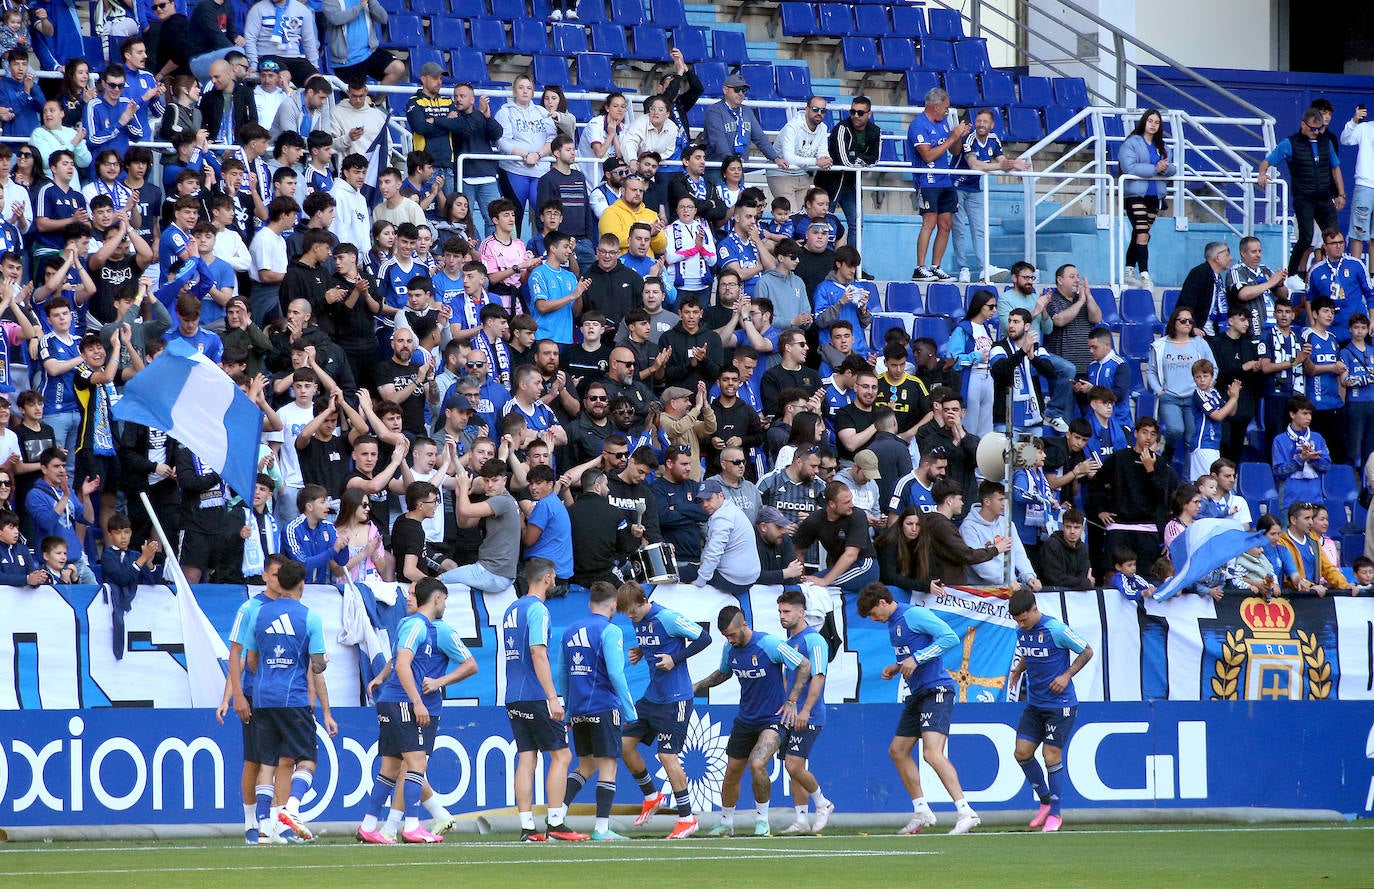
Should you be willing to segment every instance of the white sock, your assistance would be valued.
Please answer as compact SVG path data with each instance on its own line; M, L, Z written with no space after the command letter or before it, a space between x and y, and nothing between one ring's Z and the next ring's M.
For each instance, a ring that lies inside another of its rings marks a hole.
M735 812L736 811L735 807L724 807L722 810L722 823L727 826L733 827Z
M404 820L404 830L407 832L413 831L419 827L419 821L418 817L406 817Z
M550 827L558 826L563 824L566 818L567 806L563 805L558 807L549 809L547 819Z
M252 803L244 803L243 809L245 820L245 825L246 829L253 829L258 827L258 820L256 814L256 802Z
M769 802L767 801L756 803L756 820L767 820L769 813Z
M912 799L913 808L915 813L919 814L930 811L930 808L924 797Z
M359 829L364 832L371 832L377 830L378 824L377 816L371 813L367 813L364 817Z
M954 801L956 809L960 816L973 816L975 813L964 797Z
M391 834L395 834L398 830L401 824L403 816L403 812L395 809L388 809L387 818L383 829L385 833Z
M450 813L439 803L437 793L422 802L422 804L426 810L435 819L439 819L449 817Z
M815 804L818 811L825 806L829 805L829 801L824 794L819 785L818 784L817 790L810 794L810 798Z
M806 805L795 805L796 816L796 820L803 823L807 820L808 808Z
M518 813L522 830L535 830L535 825L534 816L532 811L522 811Z
M271 835L276 835L282 832L282 826L279 820L280 806L272 806L269 811L269 817L270 831Z
M606 818L598 817L595 819L594 830L598 832L608 832L610 826L608 817Z

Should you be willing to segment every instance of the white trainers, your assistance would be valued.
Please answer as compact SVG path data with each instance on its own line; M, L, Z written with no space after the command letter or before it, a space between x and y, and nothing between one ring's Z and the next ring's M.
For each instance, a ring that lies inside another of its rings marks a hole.
M1153 289L1154 283L1148 271L1141 271L1138 277L1140 287L1146 289Z
M973 828L977 826L981 823L980 817L975 814L971 814L959 816L955 826L949 832L950 835L961 835L966 834Z
M823 831L828 824L829 819L833 814L835 810L833 802L829 802L824 807L818 808L814 822L812 826L812 831L818 834Z
M563 17L563 13L562 10L556 9L551 10L549 18L553 21L562 21Z
M1141 282L1135 267L1128 266L1123 270L1122 279L1123 286L1130 288L1138 288Z
M452 814L448 814L442 817L434 819L433 823L429 829L431 833L442 836L453 830L456 825L456 820Z
M571 9L566 13L566 17L568 21L578 21L578 15L576 9Z
M1045 424L1060 434L1067 434L1069 427L1068 422L1061 417L1056 417L1047 420Z
M984 270L981 280L985 282L990 283L1005 281L1009 276L1009 269L1004 268L993 265L989 265Z
M811 830L805 821L798 819L780 832L785 835L806 835L811 833Z
M958 283L970 283L972 280L971 270L967 267L961 267L958 274Z
M1285 279L1284 286L1290 294L1295 293L1307 292L1307 284L1303 279L1295 275L1290 275Z
M933 826L937 823L937 819L934 813L929 810L915 814L907 824L899 832L900 835L913 835L918 834L927 827Z

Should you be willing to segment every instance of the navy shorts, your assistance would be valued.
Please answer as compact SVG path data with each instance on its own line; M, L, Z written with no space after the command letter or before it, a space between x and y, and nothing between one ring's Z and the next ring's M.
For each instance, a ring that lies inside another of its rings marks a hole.
M1071 733L1076 719L1076 706L1052 708L1040 707L1028 704L1024 709L1017 728L1017 738L1062 749L1067 745Z
M254 728L257 761L261 764L276 765L283 758L296 762L317 760L316 725L312 708L308 706L295 707L271 707L254 709L251 718L251 724Z
M894 735L898 737L918 737L924 732L934 732L948 736L952 718L952 712L956 696L954 689L946 686L935 686L918 695L914 694L907 698Z
M727 759L748 759L762 734L767 731L777 732L780 739L784 731L779 721L754 722L736 718L732 724L726 749Z
M620 711L613 710L576 716L569 719L574 749L579 757L606 757L615 758L620 756L622 728Z
M568 747L567 728L563 723L554 720L549 714L547 701L510 702L506 708L518 752L559 750Z
M652 702L642 700L636 703L637 719L625 725L623 736L636 739L641 743L648 743L656 739L659 754L676 754L682 752L690 717L693 711L692 701L688 700L673 702Z
M422 751L427 755L432 755L438 730L439 716L431 713L430 725L422 727L416 721L411 704L407 702L376 702L379 727L378 751L380 756L400 758L404 753Z
M257 751L256 733L253 720L251 696L244 695L250 709L250 717L242 723L243 759L245 763L260 763Z
M824 726L808 725L806 729L799 732L792 729L784 728L782 742L780 746L779 756L783 758L792 757L809 758L811 750Z
M920 214L937 213L955 213L958 208L958 194L956 189L952 187L942 187L922 186L919 190L919 210Z

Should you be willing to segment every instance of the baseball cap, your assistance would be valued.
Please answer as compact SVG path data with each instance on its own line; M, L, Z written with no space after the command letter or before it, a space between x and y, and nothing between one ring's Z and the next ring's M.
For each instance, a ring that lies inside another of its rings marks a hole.
M854 457L854 464L865 472L868 477L872 479L880 479L878 460L875 453L869 449L865 449L856 453Z
M703 482L700 487L698 493L699 499L704 499L719 494L723 494L725 489L719 479L712 478Z
M257 69L261 72L279 72L281 68L280 64L274 60L270 59L262 59Z
M735 88L743 90L749 90L749 85L745 78L740 73L733 73L726 78L723 85L725 87Z
M606 158L603 164L603 172L614 172L621 171L628 172L629 168L628 161L618 156L613 155Z
M421 76L446 76L446 72L442 65L434 61L430 61L421 66L420 73Z
M757 522L774 524L780 527L788 527L791 523L780 511L773 507L769 506L764 506L759 511L757 515Z
M808 225L808 230L821 229L828 231L831 229L830 223L823 217L812 217Z
M691 398L694 394L686 388L676 386L672 386L665 389L662 398L662 404L666 404L677 398Z

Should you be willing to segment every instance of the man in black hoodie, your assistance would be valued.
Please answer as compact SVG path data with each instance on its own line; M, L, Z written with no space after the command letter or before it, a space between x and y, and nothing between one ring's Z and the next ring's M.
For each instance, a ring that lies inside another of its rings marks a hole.
M703 310L699 300L693 296L686 296L679 307L680 322L660 337L659 348L671 348L670 357L666 366L663 381L665 386L678 386L694 391L698 384L704 382L708 388L714 383L724 363L724 349L719 335L702 324Z
M1106 528L1104 554L1120 546L1135 552L1141 564L1152 565L1161 553L1161 529L1167 517L1167 504L1179 482L1174 470L1154 450L1159 440L1159 425L1153 417L1140 417L1135 430L1135 448L1117 450L1107 457L1089 485L1087 514ZM1112 565L1098 564L1094 573L1099 579L1109 576Z

